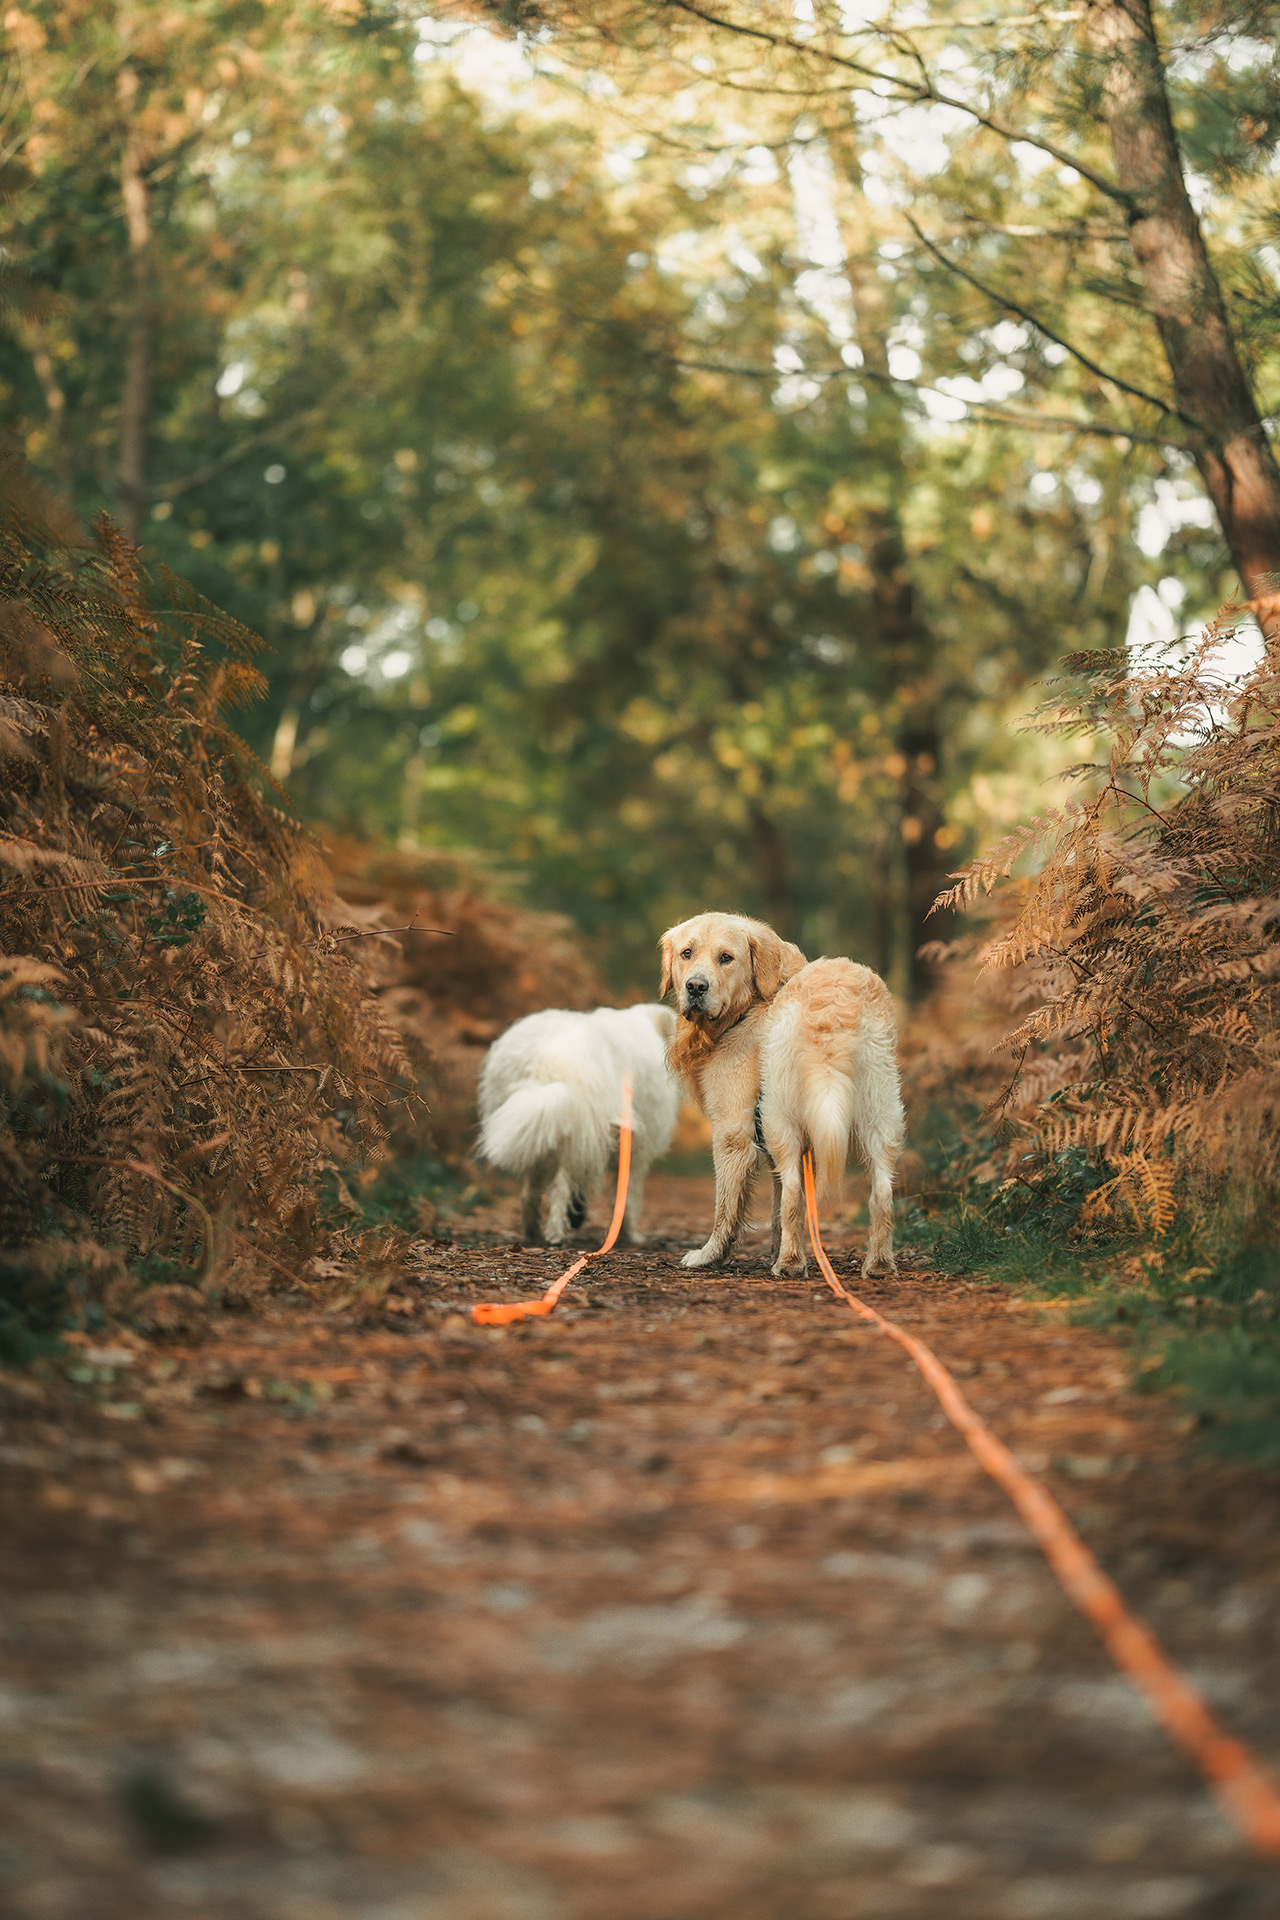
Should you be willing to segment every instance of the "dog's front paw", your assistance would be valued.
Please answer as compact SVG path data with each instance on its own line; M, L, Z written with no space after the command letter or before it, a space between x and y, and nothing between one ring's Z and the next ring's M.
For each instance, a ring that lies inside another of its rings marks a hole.
M802 1254L797 1260L785 1261L780 1258L776 1260L769 1270L774 1277L805 1277L808 1271L807 1260Z
M712 1244L708 1244L683 1256L681 1265L686 1268L701 1268L715 1264L721 1256Z
M647 1236L639 1232L625 1230L620 1237L623 1244L636 1248L644 1247L647 1243Z

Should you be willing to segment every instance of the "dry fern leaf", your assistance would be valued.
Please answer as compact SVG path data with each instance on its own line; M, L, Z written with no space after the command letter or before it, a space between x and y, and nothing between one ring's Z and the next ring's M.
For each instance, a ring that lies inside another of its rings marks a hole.
M1004 969L1012 976L1007 1001L1021 1016L997 1044L1023 1053L1008 1106L1033 1115L1033 1137L1047 1153L1080 1146L1106 1160L1114 1176L1089 1204L1120 1211L1152 1232L1166 1231L1188 1177L1242 1179L1258 1197L1273 1191L1279 1159L1274 1127L1257 1124L1280 1108L1271 1074L1280 1022L1280 690L1266 661L1234 682L1221 670L1221 649L1241 624L1243 609L1228 606L1182 659L1150 652L1135 660L1119 651L1068 657L1073 680L1057 684L1034 724L1052 730L1110 736L1106 763L1084 774L1093 790L1064 813L1047 812L970 864L938 901L957 908L1008 886L1012 866L1025 850L1041 862L1032 880L1018 884L1019 910L983 954L983 975Z

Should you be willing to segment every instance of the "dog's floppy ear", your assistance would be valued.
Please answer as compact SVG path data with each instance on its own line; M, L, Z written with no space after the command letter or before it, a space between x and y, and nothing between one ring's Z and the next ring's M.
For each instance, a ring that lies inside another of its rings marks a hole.
M674 929L668 931L661 937L660 946L662 965L661 981L659 993L663 1000L673 988Z
M782 939L772 928L761 924L749 934L752 965L752 974L757 993L765 1000L771 999L783 984L808 963L805 956L797 946Z

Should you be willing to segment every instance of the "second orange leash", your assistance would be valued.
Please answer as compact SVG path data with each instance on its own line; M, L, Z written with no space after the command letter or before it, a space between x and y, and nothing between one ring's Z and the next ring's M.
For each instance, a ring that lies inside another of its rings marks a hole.
M1238 1830L1266 1857L1280 1860L1280 1791L1246 1746L1220 1728L1200 1695L1169 1660L1151 1630L1129 1612L1117 1588L1095 1559L1054 1497L1030 1475L974 1409L948 1370L928 1346L849 1292L837 1277L821 1243L811 1158L805 1156L804 1179L809 1232L816 1259L829 1287L856 1313L879 1328L907 1352L935 1392L943 1410L985 1470L1008 1495L1044 1553L1068 1597L1096 1629L1119 1668L1141 1689L1160 1724L1199 1767Z
M497 1303L479 1303L472 1307L472 1318L477 1324L492 1326L507 1325L525 1318L547 1315L553 1311L568 1283L590 1263L613 1248L624 1221L628 1190L632 1136L631 1081L629 1076L622 1081L617 1184L613 1216L606 1238L599 1249L581 1256L553 1282L541 1300L534 1302Z

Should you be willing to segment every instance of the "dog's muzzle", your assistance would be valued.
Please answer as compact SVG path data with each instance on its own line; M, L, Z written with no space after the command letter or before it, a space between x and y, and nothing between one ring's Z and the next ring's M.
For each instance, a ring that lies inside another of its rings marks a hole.
M693 976L684 982L683 991L685 1013L689 1015L704 1015L707 1011L707 997L709 990L709 982L697 976Z

